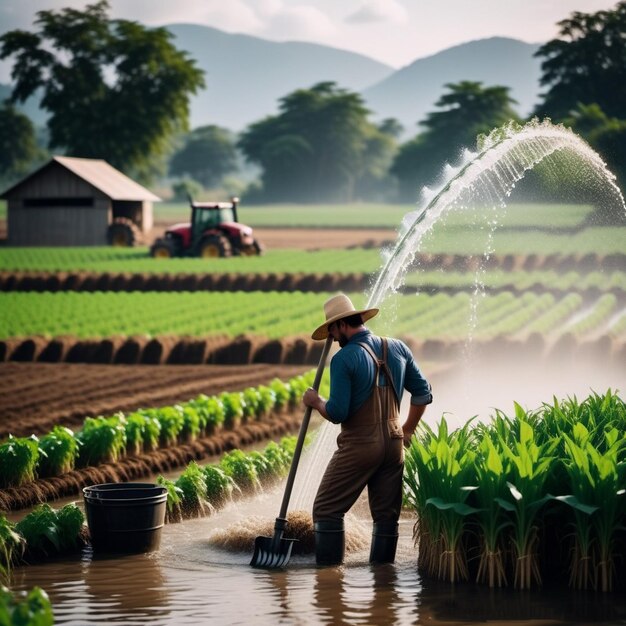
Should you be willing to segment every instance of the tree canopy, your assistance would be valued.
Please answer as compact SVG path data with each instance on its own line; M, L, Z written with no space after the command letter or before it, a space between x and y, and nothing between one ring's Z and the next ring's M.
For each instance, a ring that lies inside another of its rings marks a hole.
M543 57L541 85L547 87L542 103L537 107L536 114L549 116L556 120L561 120L571 114L579 104L597 103L608 116L624 118L626 109L626 1L620 1L613 10L605 10L594 13L573 12L570 17L558 23L560 28L559 37L540 47L535 56Z
M0 37L0 58L14 57L12 102L23 102L40 87L43 92L41 106L50 113L48 124L51 148L62 150L73 156L105 159L114 166L144 178L150 174L155 161L164 155L174 134L188 128L189 96L205 85L202 73L187 56L172 45L170 33L162 28L149 29L133 21L107 19L108 1L102 0L81 10L67 9L38 11L35 31L12 30Z
M217 185L221 182L223 176L237 169L237 153L234 140L229 130L213 125L196 128L188 135L182 148L173 155L169 168L173 176L187 176L200 183L206 188Z
M16 110L14 106L6 101L0 108L0 177L2 185L11 183L14 178L24 175L37 159L42 156L42 152L37 143L35 129L30 119L25 115Z
M464 81L459 83L446 85L448 92L443 94L435 105L439 110L429 113L424 121L419 124L426 129L412 140L402 145L390 170L398 179L401 199L415 202L419 188L436 180L444 164L448 161L464 147L475 148L478 134L486 133L512 119L517 121L518 117L511 105L516 102L509 96L509 88L502 86L483 87L480 82Z
M355 199L355 191L360 180L374 169L381 160L381 153L395 145L392 137L382 132L368 120L368 111L359 95L340 88L333 82L322 82L308 89L299 89L280 99L279 114L268 117L249 126L241 136L238 145L248 160L262 167L263 198L267 200L318 201L328 200L347 201Z

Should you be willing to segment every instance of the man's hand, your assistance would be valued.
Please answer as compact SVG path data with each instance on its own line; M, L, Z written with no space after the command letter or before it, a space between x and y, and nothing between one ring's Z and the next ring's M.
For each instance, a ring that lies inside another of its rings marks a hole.
M409 412L406 421L402 426L404 437L403 436L404 447L409 447L411 439L420 420L425 411L427 405L410 405Z
M309 406L313 408L317 408L317 404L320 400L320 396L316 390L310 387L303 393L303 402L305 406Z
M405 426L403 426L403 441L404 447L409 447L412 438L415 430L411 430Z
M326 410L326 401L320 396L316 390L312 388L308 388L304 393L302 398L303 402L306 406L310 407L318 411L324 418L329 419Z

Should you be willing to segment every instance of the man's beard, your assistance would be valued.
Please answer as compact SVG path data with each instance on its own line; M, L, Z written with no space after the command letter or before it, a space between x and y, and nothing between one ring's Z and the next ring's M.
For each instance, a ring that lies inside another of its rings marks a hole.
M349 340L347 336L343 333L340 332L339 335L338 342L341 348L342 348L347 344Z

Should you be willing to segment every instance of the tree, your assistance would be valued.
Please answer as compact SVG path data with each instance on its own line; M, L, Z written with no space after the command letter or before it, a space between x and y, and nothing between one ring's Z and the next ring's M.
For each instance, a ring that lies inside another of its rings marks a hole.
M609 116L623 118L626 110L626 0L617 4L614 10L606 10L588 14L574 11L570 17L559 22L560 38L552 40L540 47L535 56L543 57L541 84L549 89L543 95L543 102L535 109L538 115L549 116L558 121L570 115L579 103L586 104L596 103Z
M6 183L25 174L42 155L42 151L37 144L35 128L30 119L25 115L19 112L10 103L5 102L0 109L0 171L2 179Z
M402 200L414 201L418 190L423 186L435 180L445 162L453 160L462 147L475 147L477 136L509 121L519 119L511 105L516 102L509 96L509 88L501 86L483 87L480 82L464 81L456 84L446 84L447 91L435 104L440 110L429 113L424 121L419 123L427 130L401 146L390 170L399 180L399 192Z
M44 93L40 106L49 112L50 147L81 157L103 158L114 166L143 178L150 177L152 164L166 153L174 134L188 128L189 96L205 85L202 73L187 56L172 45L170 33L162 28L148 29L136 22L107 19L108 2L104 0L85 7L84 11L70 9L38 11L35 23L39 28L34 32L16 30L5 33L0 39L0 58L16 57L11 73L15 84L11 98L11 102L23 102L40 87Z
M187 175L200 183L206 188L218 185L226 174L233 172L237 169L237 154L235 144L230 132L226 129L212 125L196 128L189 134L183 147L174 154L170 163L170 174L174 176L183 176Z
M308 89L297 90L280 99L279 114L268 117L249 126L241 136L238 145L248 160L262 167L263 196L265 200L318 201L349 201L354 199L357 182L365 175L377 155L367 154L374 136L383 135L367 118L369 113L360 95L341 89L333 82L322 82Z

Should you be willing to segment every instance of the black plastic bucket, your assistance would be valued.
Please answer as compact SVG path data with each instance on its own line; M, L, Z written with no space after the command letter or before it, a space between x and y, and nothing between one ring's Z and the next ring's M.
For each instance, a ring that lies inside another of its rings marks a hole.
M152 551L159 548L162 528L165 520L167 491L165 487L149 483L104 483L83 488L86 516L94 552L105 553L135 553Z

